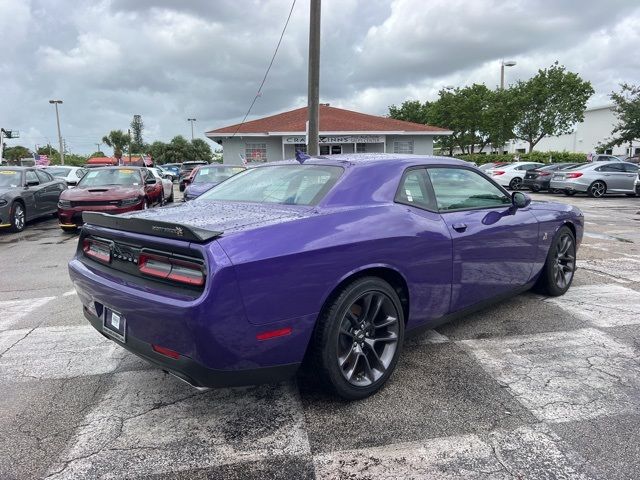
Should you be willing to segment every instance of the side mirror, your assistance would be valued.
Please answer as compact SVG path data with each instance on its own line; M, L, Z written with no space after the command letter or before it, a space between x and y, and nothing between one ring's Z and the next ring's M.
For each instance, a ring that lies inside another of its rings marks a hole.
M147 179L145 182L145 184L150 185L156 184L157 182L155 178L150 178L152 179Z
M517 191L512 194L512 203L514 207L519 208L524 208L528 206L531 202L531 198L527 195L521 192Z
M37 181L28 181L26 184L27 187L38 186L39 184L39 182Z

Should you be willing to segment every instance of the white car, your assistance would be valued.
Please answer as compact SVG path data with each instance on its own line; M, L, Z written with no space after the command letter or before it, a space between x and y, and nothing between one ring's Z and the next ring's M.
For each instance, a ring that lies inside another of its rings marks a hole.
M62 179L66 182L68 187L75 187L80 179L86 174L87 170L81 167L69 166L55 165L57 166L52 166L42 167L45 171L54 177Z
M174 201L173 188L173 182L170 180L162 176L161 172L155 167L147 167L148 170L152 172L157 181L161 182L163 186L163 195L164 201L169 203Z
M512 190L519 190L522 186L523 180L527 171L541 167L545 165L544 163L530 162L516 162L487 170L484 172L499 184Z

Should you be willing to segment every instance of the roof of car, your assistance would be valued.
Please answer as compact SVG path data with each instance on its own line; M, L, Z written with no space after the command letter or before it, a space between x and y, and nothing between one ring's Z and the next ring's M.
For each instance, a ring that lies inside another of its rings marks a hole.
M9 170L24 171L30 169L34 169L37 167L31 166L32 167L26 166L20 166L6 165L2 165L1 167L0 165L0 169L5 170Z
M418 165L427 163L431 164L468 165L469 163L465 161L449 157L426 155L396 154L390 153L363 153L361 154L344 154L324 156L311 157L305 160L303 164L332 165L340 166L351 165L365 165L377 163L399 163L407 165ZM281 161L265 163L257 167L266 166L296 164L300 163L294 159L290 159Z

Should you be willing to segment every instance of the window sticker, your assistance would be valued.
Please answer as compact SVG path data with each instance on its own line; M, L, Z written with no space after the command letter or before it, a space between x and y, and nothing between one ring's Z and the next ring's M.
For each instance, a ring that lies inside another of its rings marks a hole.
M17 172L9 170L4 170L6 171L0 171L0 174L7 175L13 175Z
M413 202L413 198L411 193L409 189L406 189L405 191L407 198L407 199L409 202Z
M120 172L126 174L131 174L135 172L134 170L128 169L121 169Z
M205 176L209 174L210 169L208 168L204 168L206 169L200 169L199 171L202 175L206 175Z

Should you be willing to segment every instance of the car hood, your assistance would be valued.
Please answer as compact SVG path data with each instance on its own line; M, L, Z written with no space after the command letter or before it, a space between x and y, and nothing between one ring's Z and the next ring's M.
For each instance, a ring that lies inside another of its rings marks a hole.
M188 186L185 191L185 197L188 193L189 196L196 197L200 195L219 183L211 183L205 182L207 183L193 183Z
M0 186L0 197L5 196L12 196L17 195L19 191L24 189L24 187L23 187L22 187Z
M202 200L195 200L189 202L156 209L128 213L122 216L126 217L152 220L199 228L211 231L218 231L227 234L270 225L287 222L313 215L314 207L308 207L232 202L217 202Z
M114 200L119 200L143 195L143 189L139 186L98 186L88 188L78 187L68 190L66 190L61 194L61 198L65 200L77 201L84 200L103 200L107 201Z

